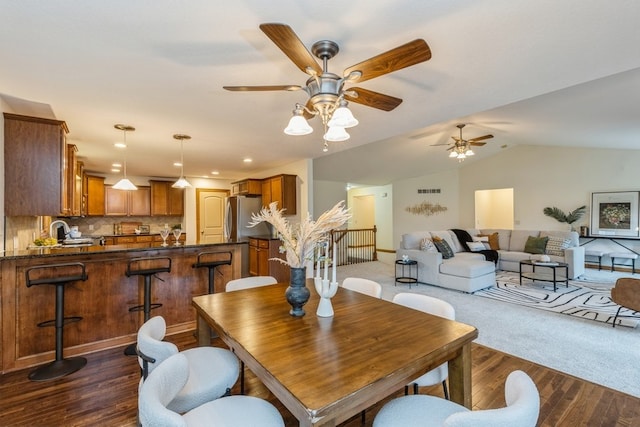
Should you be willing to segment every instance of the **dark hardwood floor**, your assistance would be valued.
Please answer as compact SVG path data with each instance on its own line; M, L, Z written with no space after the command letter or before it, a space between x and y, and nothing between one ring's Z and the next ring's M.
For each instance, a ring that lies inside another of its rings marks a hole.
M27 378L28 371L17 371L0 376L0 426L136 426L137 396L139 372L135 358L123 356L122 347L87 355L88 363L84 369L61 379L48 382L30 382ZM479 345L474 344L472 349L473 369L473 397L474 409L489 409L504 406L504 381L509 372L516 369L524 370L532 377L540 392L541 406L538 426L640 426L640 399L609 389ZM298 425L291 415L251 373L247 372L246 393L270 400L281 411L287 426ZM183 349L195 346L196 341L192 333L184 333L166 338ZM386 400L367 410L366 425L370 426L375 414ZM442 396L442 387L436 386L421 390L421 392ZM345 427L361 426L359 415L341 425ZM213 345L223 345L219 340L214 340ZM240 393L237 384L234 393Z

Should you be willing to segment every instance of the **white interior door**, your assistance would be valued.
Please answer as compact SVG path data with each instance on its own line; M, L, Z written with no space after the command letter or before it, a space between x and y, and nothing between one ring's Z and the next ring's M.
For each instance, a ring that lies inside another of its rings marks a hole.
M197 208L198 216L197 220L198 226L198 243L204 244L213 243L220 243L224 242L224 221L225 199L229 193L225 190L219 190L197 189Z
M375 224L375 197L372 195L363 195L361 196L354 196L352 200L353 205L351 208L352 214L351 227L357 229L365 229L372 228Z

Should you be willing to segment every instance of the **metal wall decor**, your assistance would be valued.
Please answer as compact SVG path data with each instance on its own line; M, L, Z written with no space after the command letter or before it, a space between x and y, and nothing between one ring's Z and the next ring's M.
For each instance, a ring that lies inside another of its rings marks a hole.
M405 211L410 213L414 215L422 215L429 216L441 213L446 212L448 208L443 206L438 203L433 203L426 201L412 206L405 207Z

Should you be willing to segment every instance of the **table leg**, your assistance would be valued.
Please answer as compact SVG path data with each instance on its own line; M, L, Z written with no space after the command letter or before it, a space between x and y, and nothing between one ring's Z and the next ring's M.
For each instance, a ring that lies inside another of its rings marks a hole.
M551 267L553 271L553 280L554 292L558 291L557 290L556 270L556 268L555 267Z
M471 372L471 342L463 346L459 354L453 359L449 361L448 365L450 392L451 401L458 403L472 410L472 395Z
M199 346L211 346L211 328L201 315L197 315L197 337Z

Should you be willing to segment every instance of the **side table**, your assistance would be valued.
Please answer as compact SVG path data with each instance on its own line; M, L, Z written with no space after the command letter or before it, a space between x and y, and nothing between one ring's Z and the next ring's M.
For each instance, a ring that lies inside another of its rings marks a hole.
M395 260L395 282L394 286L398 283L404 284L408 284L410 289L412 284L417 284L418 272L418 264L416 260ZM407 269L408 271L404 270Z

